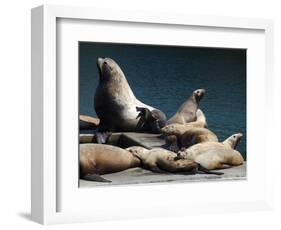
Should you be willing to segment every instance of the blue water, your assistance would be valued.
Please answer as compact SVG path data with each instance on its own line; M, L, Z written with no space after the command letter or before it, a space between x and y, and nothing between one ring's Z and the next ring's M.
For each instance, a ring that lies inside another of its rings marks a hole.
M243 138L238 146L238 150L246 157L246 51L241 49L222 49L181 47L159 46L93 43L81 42L79 46L80 109L80 114L84 114L96 116L93 106L93 98L98 82L98 70L96 64L97 57L111 57L119 64L137 98L144 102L162 110L168 117L172 116L183 102L191 95L192 91L198 88L202 88L206 89L206 94L200 103L200 107L204 112L207 118L208 128L217 134L220 141L235 133L240 132L244 134Z

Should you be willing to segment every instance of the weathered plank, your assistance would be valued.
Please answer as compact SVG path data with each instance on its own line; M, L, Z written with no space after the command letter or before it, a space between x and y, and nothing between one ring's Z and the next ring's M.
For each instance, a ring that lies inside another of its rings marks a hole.
M134 145L139 146L141 146L149 149L157 147L162 147L165 145L165 141L162 137L161 139L161 134L157 134L141 133L136 133L130 132L132 133L123 133L120 141L124 147L129 147Z
M108 140L108 144L116 145L120 147L125 148L132 146L141 146L150 149L156 147L162 147L165 145L165 141L161 136L160 134L139 133L131 132L127 132L123 133L112 133ZM96 138L94 134L93 133L81 133L80 136L80 143L96 143Z

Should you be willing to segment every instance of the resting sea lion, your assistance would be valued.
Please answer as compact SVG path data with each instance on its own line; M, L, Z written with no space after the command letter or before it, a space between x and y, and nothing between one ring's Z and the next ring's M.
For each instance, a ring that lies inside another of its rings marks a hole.
M187 148L195 144L212 141L210 142L218 142L218 139L215 133L205 128L198 128L201 126L205 126L206 122L205 116L200 115L198 118L198 122L192 122L185 124L173 124L167 125L161 129L161 133L165 134L166 143L171 146L169 146L169 149L176 152L179 149L184 148L182 147ZM197 125L192 125L195 123Z
M87 180L103 182L112 182L105 179L99 175L117 172L125 170L129 168L137 167L141 164L139 158L135 157L128 151L118 147L109 145L93 144L80 144L80 178Z
M243 164L244 160L242 156L239 152L234 149L236 147L242 136L241 132L231 136L221 143L217 142L210 142L200 143L192 146L182 151L178 151L178 158L183 159L188 159L193 160L209 170L216 169L221 169L226 168L232 166L237 166Z
M196 121L191 122L183 124L174 123L172 124L168 124L161 128L161 133L168 135L181 135L187 131L192 128L205 128L207 127L207 123L206 118L203 112L199 109L198 109L196 113L196 117L197 115Z
M177 154L173 152L166 150L162 148L156 148L149 150L139 146L134 146L126 149L132 153L136 157L140 159L141 163L141 167L159 173L171 172L172 173L181 173L188 174L203 173L210 174L221 175L224 173L216 172L211 172L193 161L188 159L177 159Z
M98 58L97 63L98 68L100 77L99 84L96 90L94 100L94 107L99 119L100 119L99 132L109 131L114 132L130 131L134 132L138 123L138 111L135 111L137 107L147 108L151 111L160 111L146 104L145 104L137 99L131 89L124 74L119 66L115 61L110 58ZM164 116L163 118L159 118L159 120L164 119L166 123L166 117ZM104 137L98 142L105 142Z
M196 89L192 94L187 100L186 102L182 104L178 110L167 122L167 124L174 124L172 123L184 124L190 122L192 122L196 120L196 113L198 108L199 102L203 97L205 93L205 90L203 89Z
M207 129L203 128L192 128L187 131L181 135L169 135L165 137L166 144L170 144L171 145L167 147L169 147L171 151L175 151L175 152L179 149L183 148L187 148L191 146L199 143L210 142L218 142L218 139L216 135L211 131Z

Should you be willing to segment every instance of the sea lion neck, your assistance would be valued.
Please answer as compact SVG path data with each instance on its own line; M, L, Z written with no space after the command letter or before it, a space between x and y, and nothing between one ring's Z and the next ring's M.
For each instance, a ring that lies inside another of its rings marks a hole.
M228 146L233 149L235 149L239 141L240 140L234 140L233 141L232 136L228 138L224 141L223 142L224 145Z

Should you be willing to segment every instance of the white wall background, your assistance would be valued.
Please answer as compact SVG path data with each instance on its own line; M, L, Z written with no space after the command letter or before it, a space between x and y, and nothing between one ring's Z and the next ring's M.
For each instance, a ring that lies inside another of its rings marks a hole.
M49 4L72 5L122 9L134 9L150 11L156 10L167 12L208 15L217 15L251 17L272 18L275 22L275 72L276 80L275 84L276 96L280 99L281 79L280 81L281 71L280 63L281 57L281 17L279 1L269 0L228 0L198 0L188 1L172 0L168 1L144 0L140 1L120 0L51 0L47 1L25 0L7 0L1 2L0 24L1 28L0 41L0 67L1 75L0 94L1 105L0 121L1 133L0 168L1 172L0 209L0 221L1 229L24 228L37 229L41 226L29 221L30 204L30 83L30 9L41 4ZM276 207L274 212L261 212L226 215L213 215L191 216L184 218L176 218L141 220L119 221L102 223L50 226L46 228L59 229L74 229L84 227L88 228L117 229L141 229L145 228L170 229L180 228L213 229L237 229L241 228L262 229L280 229L281 223L281 187L279 182L275 187L275 199ZM281 152L278 148L278 129L281 128L278 119L281 115L279 106L275 111L270 111L276 124L276 137L273 141L275 152L271 154L276 158L275 162L276 178L280 177L279 165Z

